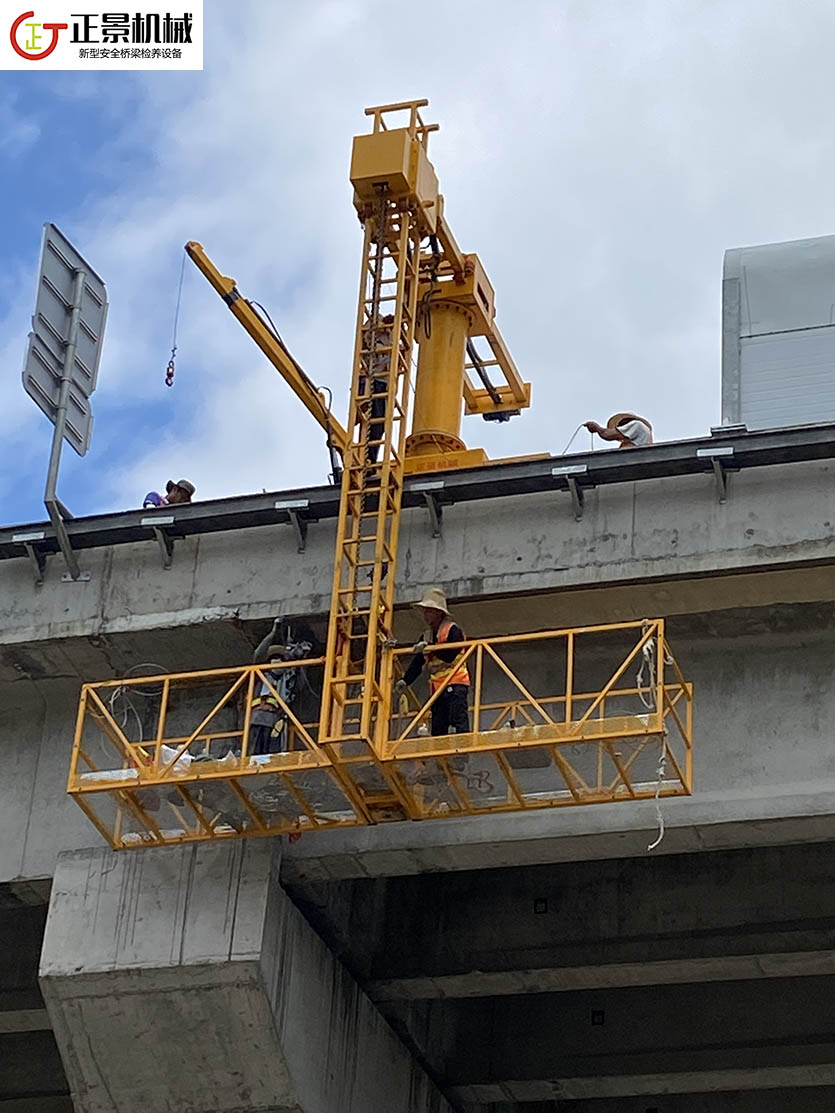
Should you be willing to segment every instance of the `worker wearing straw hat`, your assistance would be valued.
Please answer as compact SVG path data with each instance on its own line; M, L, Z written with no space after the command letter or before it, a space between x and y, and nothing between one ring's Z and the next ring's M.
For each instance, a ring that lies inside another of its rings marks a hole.
M264 670L262 680L255 685L250 714L250 737L249 753L258 755L287 750L287 707L291 706L295 698L298 669ZM255 650L253 656L253 664L279 664L308 657L312 649L312 636L305 627L294 636L292 628L279 617L274 622L269 632Z
M590 432L598 434L605 441L618 441L618 448L627 448L644 447L653 443L652 426L648 420L633 413L624 412L615 414L609 419L605 427L592 420L583 423Z
M415 655L402 678L396 682L395 691L399 695L419 677L424 668L428 668L430 693L439 693L431 708L431 735L461 734L470 732L468 705L470 678L466 665L458 662L462 652L453 648L440 648L446 645L466 640L466 636L460 627L452 620L443 591L439 588L431 588L416 605L423 613L428 629L423 638L415 644ZM431 644L437 648L426 649Z

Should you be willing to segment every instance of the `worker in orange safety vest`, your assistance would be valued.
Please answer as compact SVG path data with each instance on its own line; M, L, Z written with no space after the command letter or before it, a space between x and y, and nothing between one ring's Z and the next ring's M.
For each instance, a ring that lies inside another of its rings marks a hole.
M441 691L431 708L431 735L464 734L470 731L468 704L470 677L466 664L459 663L460 649L427 648L428 645L440 646L465 641L466 635L450 616L445 596L440 588L431 588L416 606L422 611L429 629L414 647L415 653L403 677L395 684L395 692L399 697L420 675L424 669L428 668L430 693Z

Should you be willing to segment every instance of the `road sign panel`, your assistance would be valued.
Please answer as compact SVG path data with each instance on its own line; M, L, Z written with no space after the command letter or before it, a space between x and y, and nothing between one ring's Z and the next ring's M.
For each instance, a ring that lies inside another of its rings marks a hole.
M64 437L79 455L86 454L92 427L92 417L89 398L96 386L108 305L105 285L99 276L53 223L44 225L44 237L35 310L23 374L24 389L52 422L56 422L62 381L66 375L70 381ZM80 270L84 273L71 367L65 366L71 331L76 275Z
M63 371L63 360L34 333L30 333L23 378L24 388L51 422L55 424ZM67 443L81 456L85 455L89 446L92 429L92 415L90 402L74 381L70 386L64 434Z

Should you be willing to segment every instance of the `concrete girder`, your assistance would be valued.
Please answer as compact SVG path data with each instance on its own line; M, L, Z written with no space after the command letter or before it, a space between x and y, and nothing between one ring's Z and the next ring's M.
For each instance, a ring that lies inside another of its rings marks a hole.
M56 1047L54 1036L50 1030L9 1032L0 1036L0 1108L6 1113L15 1109L15 1103L21 1103L21 1108L36 1113L48 1110L50 1099L55 1099L58 1108L68 1108L67 1083Z
M795 1107L809 1110L802 1095L806 1087L832 1087L835 1083L835 1063L820 1064L813 1061L787 1067L765 1067L670 1073L633 1074L600 1078L572 1077L540 1081L508 1081L495 1084L456 1086L450 1088L451 1096L484 1109L485 1103L510 1101L513 1110L530 1102L548 1102L552 1110L556 1101L561 1113L563 1100L578 1102L578 1113L584 1113L589 1098L605 1102L606 1113L620 1113L620 1099L640 1095L643 1099L643 1113L647 1113L647 1100L676 1097L676 1104L669 1107L679 1113L678 1095L716 1095L730 1091L752 1091L757 1094L777 1088L789 1088ZM713 1113L717 1105L706 1104L701 1107ZM763 1105L752 1106L759 1113ZM786 1105L775 1107L783 1111Z
M474 1103L574 1100L835 1085L835 978L786 979L778 985L765 981L536 995L486 1000L460 1000L396 1006L394 1022L427 1062L436 1064L445 1090L453 1099ZM477 1032L490 1032L489 1042L473 1039Z
M282 865L286 882L295 885L302 882L471 870L632 857L646 853L646 846L658 833L651 804L631 803L581 809L542 815L518 815L394 825L340 832L323 832L290 848ZM665 838L654 854L677 854L750 847L835 840L835 813L831 789L820 785L797 786L797 791L761 786L758 791L699 791L698 780L694 796L664 802Z
M532 968L513 971L486 973L480 971L427 978L375 980L366 984L365 990L375 1003L448 998L510 996L526 993L547 993L705 982L721 982L752 979L835 975L835 949L819 949L771 954L724 955L711 958L697 958L552 968Z
M12 1099L3 1099L3 1113L74 1113L72 1099L67 1095L45 1095L40 1093L35 1096L19 1097Z
M679 983L829 975L835 973L832 927L835 913L831 843L536 866L524 868L292 885L290 891L305 915L378 1003L462 997L485 997Z
M564 1100L524 1103L524 1113L719 1113L784 1113L788 1110L802 1106L803 1113L831 1113L835 1105L835 1087L804 1087L800 1092L796 1089L768 1089L682 1094L666 1094L649 1098L644 1096L613 1099ZM460 1113L519 1113L518 1103L496 1102L473 1104L465 1101Z
M44 1007L37 980L38 963L46 917L46 905L34 903L44 890L34 884L0 888L0 1109L5 1113L72 1113L67 1084L47 1013Z
M4 1010L0 1011L0 1036L13 1033L51 1031L51 1023L46 1009L42 1008L28 1009Z

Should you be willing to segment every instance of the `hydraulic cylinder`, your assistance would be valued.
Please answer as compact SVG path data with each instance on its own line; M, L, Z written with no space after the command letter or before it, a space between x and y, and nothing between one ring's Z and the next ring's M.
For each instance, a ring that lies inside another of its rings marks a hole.
M412 431L406 444L407 455L427 455L459 451L465 447L460 437L463 384L467 340L472 323L472 316L465 307L451 302L437 301L428 308L428 336L425 325L418 330L419 349L415 390Z

